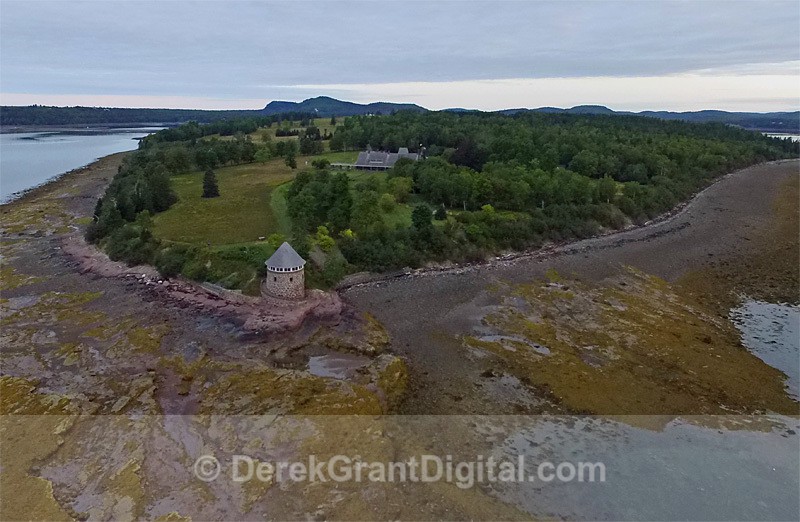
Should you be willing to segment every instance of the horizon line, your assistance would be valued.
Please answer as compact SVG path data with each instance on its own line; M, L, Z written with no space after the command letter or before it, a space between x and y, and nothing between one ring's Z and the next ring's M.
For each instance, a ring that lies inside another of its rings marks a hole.
M87 105L81 104L55 104L35 102L31 103L6 103L1 100L9 94L15 95L17 93L0 93L0 107L31 107L70 108L145 110L165 110L211 112L259 112L265 110L266 106L273 102L298 104L321 97L332 99L339 102L350 103L362 106L378 103L405 105L414 105L429 112L463 111L468 112L496 113L510 110L533 111L544 109L569 110L582 107L596 107L608 109L616 113L624 113L639 114L645 112L665 112L676 113L713 112L767 114L800 112L800 107L787 109L765 111L761 110L736 110L715 108L691 109L686 110L663 108L651 108L638 110L620 109L615 109L601 102L593 103L582 103L570 106L545 105L537 106L511 106L500 109L484 109L453 106L440 109L431 109L412 102L398 102L382 100L363 102L344 100L327 95L318 95L298 101L274 99L267 102L261 102L262 106L255 108L209 108L170 106ZM54 95L58 96L73 96L71 95Z

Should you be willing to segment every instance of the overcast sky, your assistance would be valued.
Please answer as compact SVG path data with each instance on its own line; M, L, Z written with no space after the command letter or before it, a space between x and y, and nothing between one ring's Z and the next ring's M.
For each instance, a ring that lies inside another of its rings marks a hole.
M148 107L221 108L258 108L275 99L299 101L320 94L360 102L378 101L415 102L432 109L459 107L486 109L601 104L620 110L666 109L693 110L705 108L763 111L800 109L800 1L779 2L507 2L253 2L233 1L89 2L0 0L0 103Z

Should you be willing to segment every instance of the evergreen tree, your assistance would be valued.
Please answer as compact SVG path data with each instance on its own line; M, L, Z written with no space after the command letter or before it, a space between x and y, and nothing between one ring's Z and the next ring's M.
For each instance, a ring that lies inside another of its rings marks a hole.
M103 198L101 197L97 200L93 214L93 221L96 222L98 221L101 214L103 203Z
M219 192L215 173L212 169L208 169L205 173L203 181L203 191L202 198L211 198L220 196Z
M296 169L297 165L294 151L290 151L286 154L285 159L285 164L292 169Z
M421 204L414 207L412 214L412 226L418 238L422 243L426 243L431 240L433 233L432 215L430 209L427 205Z

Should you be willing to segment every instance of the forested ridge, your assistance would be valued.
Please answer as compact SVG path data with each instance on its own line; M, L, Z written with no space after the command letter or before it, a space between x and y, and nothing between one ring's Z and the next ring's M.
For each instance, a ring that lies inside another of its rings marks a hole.
M266 113L261 110L206 110L184 109L129 108L73 107L60 107L37 105L30 106L0 106L0 126L93 125L146 124L171 124L192 122L203 123L211 123L225 120L260 119L264 118L293 120L312 116L311 112L287 110L280 113Z
M309 266L328 284L333 284L347 272L417 266L429 261L480 259L503 250L533 248L549 241L578 239L651 219L678 204L722 174L763 161L798 156L798 144L719 124L695 124L638 117L523 113L512 116L466 113L400 113L389 116L357 116L342 121L329 141L330 150L387 149L407 148L425 155L418 163L402 159L387 174L333 172L325 160L315 161L313 167L300 171L286 192L287 210L293 226L291 242L305 258L316 250L324 261ZM154 262L166 275L181 273L197 279L218 278L201 267L209 264L202 248L166 244L151 235L148 217L169 207L176 198L168 183L171 174L255 161L258 156L284 156L288 164L298 154L318 154L323 139L311 124L296 139L260 143L250 137L264 122L243 120L206 125L190 124L156 133L143 141L139 150L127 159L98 205L87 237L103 244L111 256L131 262ZM233 140L200 139L224 129L239 132ZM395 219L399 208L409 208L410 220Z
M400 111L427 112L425 108L413 104L381 102L361 104L339 100L325 96L318 96L301 102L273 101L261 109L243 110L209 110L140 108L72 107L61 107L38 105L0 107L0 126L42 126L158 124L167 125L189 122L209 123L222 120L263 117L280 115L285 119L298 119L304 116L327 117L335 116L340 117L373 114L390 114ZM527 108L510 108L487 114L511 115L525 113L563 114L570 115L635 115L666 120L678 120L694 122L719 122L746 128L777 132L800 133L800 111L761 113L708 110L681 112L659 111L644 111L637 113L625 111L615 111L603 106L583 105L565 109L551 107ZM464 109L448 109L444 111L476 113L480 112Z

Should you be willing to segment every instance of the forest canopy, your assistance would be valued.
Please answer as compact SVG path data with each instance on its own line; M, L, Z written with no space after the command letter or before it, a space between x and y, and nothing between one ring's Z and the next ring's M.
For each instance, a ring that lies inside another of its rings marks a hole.
M296 165L295 155L317 154L324 150L322 139L328 139L331 151L372 149L396 150L402 146L421 153L420 161L400 160L388 173L348 173L331 171L328 161L320 160L299 171L286 192L286 212L292 224L292 242L304 256L318 246L336 260L335 268L320 266L329 285L347 272L359 270L385 270L435 261L480 259L497 252L538 247L546 242L578 239L646 221L670 209L723 174L760 162L798 156L798 144L721 124L697 124L640 117L525 113L515 115L400 112L389 116L356 116L341 121L332 136L323 136L312 124L277 141L258 142L251 137L260 127L273 121L232 120L203 125L192 123L153 134L125 162L98 205L87 237L111 246L117 258L140 262L144 259L184 273L186 265L169 257L175 246L163 246L148 232L146 216L167 209L176 199L169 182L171 174L258 161L262 158L281 156ZM235 136L231 140L200 139L222 133ZM201 280L209 274L191 273Z

